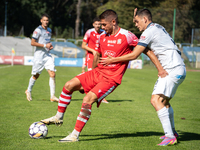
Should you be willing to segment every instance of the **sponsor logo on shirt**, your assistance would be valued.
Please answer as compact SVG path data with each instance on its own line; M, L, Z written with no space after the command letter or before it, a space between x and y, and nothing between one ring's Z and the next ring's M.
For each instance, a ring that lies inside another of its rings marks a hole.
M104 56L108 56L107 55L114 57L116 56L116 52L110 50L106 50L104 54Z
M141 36L140 39L143 40L147 37L144 36Z
M117 42L117 44L121 44L121 39L118 39Z
M108 44L106 45L109 46L114 47L114 45Z
M33 36L34 37L36 37L37 33L37 31L34 31Z
M116 40L108 40L107 43L116 44Z

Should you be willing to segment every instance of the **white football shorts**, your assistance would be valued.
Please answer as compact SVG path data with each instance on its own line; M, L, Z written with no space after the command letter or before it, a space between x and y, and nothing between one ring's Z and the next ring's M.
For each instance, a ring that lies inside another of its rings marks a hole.
M50 70L56 72L54 61L50 53L44 51L38 50L39 51L35 51L34 56L32 69L32 73L31 73L32 75L41 74L42 70L45 68L46 70Z
M169 98L173 98L179 85L183 82L186 76L186 70L185 66L177 66L177 67L170 69L166 69L166 71L167 71L169 75L164 78L159 77L154 86L154 89L152 95L161 94L162 94Z

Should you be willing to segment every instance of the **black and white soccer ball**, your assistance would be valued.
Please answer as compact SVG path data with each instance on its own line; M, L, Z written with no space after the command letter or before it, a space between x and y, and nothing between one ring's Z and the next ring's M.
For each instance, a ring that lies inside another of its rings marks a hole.
M41 122L34 122L29 128L29 135L31 138L38 139L45 138L47 136L48 132L47 126L43 123Z

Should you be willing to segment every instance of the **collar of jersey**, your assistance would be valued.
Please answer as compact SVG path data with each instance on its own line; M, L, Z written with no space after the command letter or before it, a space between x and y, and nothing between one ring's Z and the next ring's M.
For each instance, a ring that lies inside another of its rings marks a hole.
M113 35L106 33L108 36L114 36L118 35L118 34L121 29L119 26L119 29L117 33Z
M148 24L147 28L152 24L154 23L152 22Z

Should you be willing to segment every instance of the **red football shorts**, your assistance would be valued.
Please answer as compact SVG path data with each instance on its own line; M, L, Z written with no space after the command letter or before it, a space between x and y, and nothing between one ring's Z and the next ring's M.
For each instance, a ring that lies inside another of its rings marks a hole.
M94 69L95 70L88 71L77 76L76 77L80 80L81 84L83 87L86 94L90 91L96 94L98 99L97 107L99 107L100 104L103 99L112 92L113 92L118 85L118 84L113 81L110 80L104 77L98 72Z
M86 64L88 71L92 70L93 60L94 56L92 54L88 53L86 59Z

